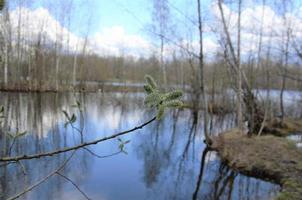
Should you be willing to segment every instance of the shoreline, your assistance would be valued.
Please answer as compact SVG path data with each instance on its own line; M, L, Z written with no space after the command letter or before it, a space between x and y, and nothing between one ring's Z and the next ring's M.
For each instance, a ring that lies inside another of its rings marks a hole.
M302 131L302 120L291 120L287 119L285 128L278 128L279 131L283 131L282 137L277 134L275 135L266 133L260 136L255 136L249 137L243 134L242 135L238 129L232 129L214 138L214 142L211 148L212 150L217 152L219 156L230 168L243 174L249 176L262 179L280 185L282 189L275 199L278 200L297 200L302 199L302 149L297 147L295 143L285 138L284 136L288 136L295 132L295 127ZM297 126L288 128L288 126L293 124Z

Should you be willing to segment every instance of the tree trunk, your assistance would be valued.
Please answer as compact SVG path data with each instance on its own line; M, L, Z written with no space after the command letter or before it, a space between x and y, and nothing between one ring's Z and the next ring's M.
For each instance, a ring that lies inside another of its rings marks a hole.
M238 7L238 26L237 45L237 57L238 61L237 62L237 66L239 71L238 76L238 82L237 80L238 87L237 96L238 100L237 105L237 120L238 126L241 131L243 131L243 127L242 110L242 75L241 56L240 54L241 48L240 49L241 44L241 2L242 4L241 0L239 0Z
M198 8L198 20L199 38L200 45L199 58L200 77L200 91L202 95L202 99L204 106L204 131L205 139L207 144L210 145L212 144L212 141L209 135L208 130L208 108L206 94L205 88L204 73L204 67L203 44L203 27L201 13L201 7L200 0L197 0Z
M5 51L4 66L4 87L7 88L8 80L8 68L9 54L8 56L9 52L7 42L6 40L5 42Z
M167 82L166 67L164 61L164 39L161 35L161 46L160 59L160 63L163 74L163 80L164 88L168 87L167 86Z
M56 84L56 91L60 90L59 89L59 69L60 59L58 54L56 57L56 72L55 70L56 76L55 75L56 82L55 80Z
M240 74L242 79L241 81L243 102L245 106L246 112L245 114L248 122L248 127L250 135L251 134L257 134L260 130L264 115L257 102L257 100L253 93L252 94L252 89L249 84L244 72L239 69L239 64L240 60L236 56L235 52L228 28L226 24L225 18L222 6L222 0L218 0L218 6L220 11L223 27L224 32L226 39L226 52L230 52L231 56L229 59L227 55L227 57L229 66L230 67L234 77L239 77L239 73ZM237 86L236 90L239 90L238 85Z
M73 63L73 73L72 77L73 81L73 86L75 90L76 87L76 77L77 63L77 52L75 52Z

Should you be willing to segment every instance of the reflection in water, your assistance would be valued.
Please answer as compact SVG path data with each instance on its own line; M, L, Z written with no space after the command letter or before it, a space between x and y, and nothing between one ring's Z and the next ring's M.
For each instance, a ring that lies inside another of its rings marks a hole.
M297 147L300 148L302 148L302 135L298 133L299 134L295 134L288 136L287 135L287 139L289 139L291 141L295 142Z
M195 190L193 194L192 200L196 200L198 195L198 192L201 186L203 174L204 171L205 161L206 156L209 150L207 147L203 150L201 161L200 169L198 177L196 186Z
M208 152L202 163L202 153L205 147L202 124L194 124L189 110L175 110L167 113L163 121L156 121L143 129L131 134L122 137L123 140L132 140L126 147L127 154L119 154L113 157L102 159L96 157L84 150L78 150L75 155L61 173L69 178L74 182L92 199L108 199L112 200L127 199L192 199L192 194L197 199L260 199L272 199L279 190L278 186L262 181L241 175L223 166L214 152ZM83 141L88 141L133 127L141 122L151 119L153 111L144 111L141 94L65 94L49 93L43 94L1 93L0 105L5 105L5 116L0 135L0 156L40 153L81 143L81 136L70 127L64 128L65 118L61 110L77 114L78 119L74 126L84 129ZM24 161L0 167L0 199L6 199L42 178L61 165L71 153L66 153L47 158ZM39 199L85 199L70 183L58 176L54 176L47 181L20 199ZM234 120L232 114L223 117L212 116L212 133L218 133L233 126ZM88 148L98 155L108 155L118 151L118 140L111 140ZM12 140L3 132L21 132L27 130L27 136L18 139L9 152ZM72 106L78 100L82 103L83 116ZM199 170L203 171L202 176Z

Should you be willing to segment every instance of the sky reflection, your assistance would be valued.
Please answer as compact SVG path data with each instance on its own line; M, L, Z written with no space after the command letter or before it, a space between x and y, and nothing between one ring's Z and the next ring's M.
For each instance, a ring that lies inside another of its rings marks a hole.
M140 130L122 137L122 140L131 140L126 146L127 154L122 153L112 157L101 159L97 158L84 150L77 150L76 155L61 172L72 180L92 199L110 200L131 199L180 199L191 199L195 189L201 163L201 155L204 149L202 124L192 124L191 114L189 110L169 111L162 121L157 121ZM74 126L84 128L84 140L89 141L130 128L152 118L152 112L143 108L141 95L124 95L117 97L113 94L87 94L83 95L63 94L23 94L3 93L0 103L7 108L3 131L25 130L29 132L25 137L20 139L12 149L11 155L44 152L81 143L80 135L70 127L64 128L65 119L62 113L63 109L70 113L80 114L72 106L77 99L81 102L84 112L84 119L78 119ZM279 187L269 183L241 175L223 166L213 151L206 156L205 169L197 199L256 199L272 199L278 191ZM18 164L13 164L0 168L1 177L0 182L1 199L6 199L45 176L61 164L69 153L47 158L22 162L26 170L26 176ZM31 192L19 199L39 199L85 199L70 183L58 176L54 176ZM107 155L118 151L118 141L113 139L88 148L98 155ZM233 120L231 116L219 117L215 116L213 120L213 132L217 133L231 127ZM10 142L4 133L0 135L1 155L7 155Z

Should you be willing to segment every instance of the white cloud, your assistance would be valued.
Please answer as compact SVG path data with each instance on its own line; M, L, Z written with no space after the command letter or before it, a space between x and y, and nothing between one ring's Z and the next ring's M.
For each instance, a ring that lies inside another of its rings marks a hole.
M284 35L289 26L292 30L292 34L296 37L302 37L302 18L297 11L302 9L301 7L296 11L292 11L285 14L285 21L282 16L278 14L269 6L264 6L264 8L260 5L254 5L254 4L242 10L241 19L241 27L242 25L241 34L241 42L243 54L247 54L251 52L255 53L258 49L258 45L259 41L261 28L263 32L262 37L262 44L265 48L271 41L272 49L276 50L281 48L282 34ZM227 6L223 4L223 8L224 14L230 33L232 39L236 47L237 29L237 12L232 10ZM213 29L217 30L218 33L223 33L223 27L221 21L220 12L217 3L213 3L211 9L213 15L216 19L218 23L213 23ZM262 13L263 11L263 23L261 27Z
M65 48L69 47L70 50L75 51L80 50L84 42L84 38L77 36L71 32L65 27L60 24L51 14L47 9L43 8L31 9L24 7L19 7L14 10L10 11L10 20L13 34L13 38L17 39L17 35L19 23L21 23L20 29L21 37L26 41L24 45L37 42L40 36L48 45L57 42L61 44ZM155 47L153 43L150 42L140 35L138 34L128 34L122 25L116 25L118 26L105 27L100 31L88 37L88 50L99 55L113 55L115 56L122 55L138 57L142 56L146 57L155 52L159 52L159 47ZM213 39L209 38L205 38L204 42L204 46L206 54L210 54L216 51L217 45ZM173 52L179 48L172 44L167 44L164 53L167 58L171 56ZM192 43L194 52L198 52L199 47L198 40Z
M38 8L34 10L23 7L19 7L10 12L10 25L12 29L13 36L16 42L18 35L18 30L20 30L20 36L25 43L28 44L38 41L38 38L42 36L41 39L45 40L46 44L53 44L56 42L60 43L65 48L69 47L69 49L73 51L80 50L84 43L84 38L76 36L65 27L60 24L49 12L46 8ZM144 56L149 55L151 46L149 42L139 35L131 34L127 33L122 26L115 26L111 27L103 28L100 32L88 37L88 51L101 55L119 55ZM20 24L20 29L18 28Z
M121 26L112 26L114 27L105 28L101 31L97 33L92 37L90 38L92 43L93 43L93 48L98 54L117 55L125 55L140 56L144 56L148 55L151 47L149 42L142 37L138 35L130 34L126 33L125 29Z
M72 50L76 50L76 46L81 44L84 40L72 33L64 27L50 14L48 10L43 8L39 8L32 10L28 8L23 7L19 7L10 12L10 24L12 29L13 37L15 40L18 36L18 30L20 30L20 37L25 41L30 43L37 42L39 37L43 40L45 40L46 44L53 43L57 42L61 44L65 47L69 47Z
M84 42L84 38L77 36L65 27L60 24L50 13L47 9L43 8L31 9L23 7L19 7L14 10L10 11L10 15L13 38L17 37L19 22L19 16L21 16L21 27L20 32L25 45L37 41L41 33L47 44L54 44L56 41L61 43L65 48L68 47L73 51L80 50ZM88 51L101 55L124 55L137 57L150 55L153 52L159 52L159 47L154 47L154 43L147 40L142 36L138 34L130 34L120 25L105 28L100 31L88 37ZM261 29L261 23L262 5L253 5L242 10L242 46L243 54L256 51L259 38L259 33ZM270 42L280 49L281 36L285 29L283 17L279 15L269 6L264 6L263 29L263 36L262 40L264 46ZM217 3L211 5L211 13L217 20L213 20L206 22L205 27L211 27L206 30L207 37L204 38L204 51L207 56L213 55L219 47L218 42L211 30L215 30L219 33L223 32L221 23L219 21L220 15ZM302 38L302 13L302 8L297 8L295 12L286 13L286 19L291 22L287 25L292 27L294 36L298 38ZM233 39L235 42L236 36L237 13L224 4L223 6L224 12ZM168 58L178 47L170 43L165 46L165 54ZM192 43L193 52L198 52L199 47L198 40L194 40ZM272 30L274 38L270 39Z

